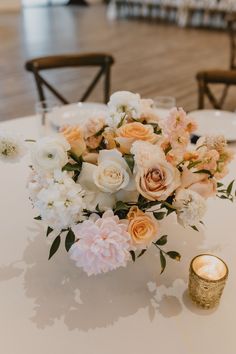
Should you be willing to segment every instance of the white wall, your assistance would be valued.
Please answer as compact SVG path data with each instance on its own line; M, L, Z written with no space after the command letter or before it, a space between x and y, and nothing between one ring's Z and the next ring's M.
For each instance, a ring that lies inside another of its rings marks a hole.
M21 6L21 0L0 0L0 11L7 11L11 10L12 11L19 10Z

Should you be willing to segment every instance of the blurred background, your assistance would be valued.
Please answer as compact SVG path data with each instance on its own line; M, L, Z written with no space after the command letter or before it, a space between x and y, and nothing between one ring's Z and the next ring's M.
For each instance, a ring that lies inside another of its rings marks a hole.
M228 69L230 64L230 42L227 26L226 16L233 13L232 3L223 1L193 0L187 12L183 12L183 7L179 7L180 1L156 1L148 3L147 1L114 1L109 3L96 0L50 0L0 0L0 121L34 114L37 93L33 76L23 68L26 61L32 58L60 54L72 54L105 52L113 56L116 63L112 66L111 92L118 90L127 90L138 92L144 97L175 96L178 106L182 106L188 111L198 108L198 95L196 73L201 70L214 69ZM80 71L72 68L52 71L47 75L55 86L64 92L65 96L70 97L70 102L75 102L94 74L93 70L86 68ZM225 108L232 111L236 110L235 89L233 85L226 97ZM90 97L90 101L102 102L102 84L99 84Z

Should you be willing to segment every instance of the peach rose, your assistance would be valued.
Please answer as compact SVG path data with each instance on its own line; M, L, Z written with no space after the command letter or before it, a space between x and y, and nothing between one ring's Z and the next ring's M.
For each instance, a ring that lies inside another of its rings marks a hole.
M85 139L86 139L93 136L101 130L102 130L105 124L105 119L102 117L95 117L88 119L85 123L84 128L83 126L84 135Z
M71 146L71 150L75 155L79 156L83 155L82 154L86 149L86 145L83 137L83 133L80 128L79 126L75 127L69 126L64 126L60 131L64 136L70 145Z
M92 136L90 137L85 140L86 144L89 149L96 149L100 144L103 138L102 136Z
M209 179L209 175L204 173L193 173L192 171L185 167L183 170L181 178L181 188L189 189L194 191L198 193L204 198L206 199L216 194L216 187L217 185L215 179Z
M98 158L98 153L92 153L85 151L82 156L83 157L83 161L86 162L93 164L97 164Z
M151 242L157 237L158 231L158 224L156 220L151 216L146 214L136 207L132 207L129 212L128 214L128 218L129 222L128 231L131 236L133 243L134 246L142 249L150 245Z
M171 164L164 160L156 163L153 160L153 164L148 168L140 168L139 166L138 172L135 179L136 181L137 189L142 196L149 200L153 201L158 200L160 201L165 200L179 187L180 183L180 174L177 168L173 167Z
M106 129L105 130L102 135L104 137L107 149L112 149L117 148L115 139L115 135L114 131L108 128Z
M117 136L116 140L120 146L120 151L123 153L129 153L133 142L137 140L146 141L147 141L151 143L155 143L158 139L157 135L155 134L152 126L147 124L148 125L145 125L139 122L132 122L134 123L129 123L124 125L117 129L117 133L116 131Z

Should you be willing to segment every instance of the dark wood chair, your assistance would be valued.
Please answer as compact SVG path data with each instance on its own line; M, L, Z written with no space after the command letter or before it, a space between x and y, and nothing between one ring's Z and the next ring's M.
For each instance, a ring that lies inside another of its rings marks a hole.
M64 104L68 104L69 102L66 98L41 75L41 71L46 70L63 68L82 67L98 67L99 69L95 77L82 96L78 101L82 102L86 100L89 96L103 75L104 77L104 102L107 103L109 99L110 91L110 77L111 67L115 61L111 55L105 54L99 53L101 54L86 54L64 55L52 56L37 58L27 61L25 65L25 69L33 73L35 80L39 98L40 101L45 101L45 87L60 101Z
M236 70L208 70L204 71L198 72L196 78L198 82L198 109L203 109L205 105L205 97L207 97L212 105L216 109L222 109L225 99L224 95L221 95L220 99L217 99L213 93L209 85L224 84L226 88L232 85L236 85Z
M230 55L229 70L207 70L198 72L196 77L198 82L198 108L203 110L205 101L204 102L204 97L208 97L210 102L215 109L222 109L229 89L231 85L236 85L236 14L232 14L226 17L227 29L230 41ZM224 86L219 98L217 99L210 88L210 84L223 84Z

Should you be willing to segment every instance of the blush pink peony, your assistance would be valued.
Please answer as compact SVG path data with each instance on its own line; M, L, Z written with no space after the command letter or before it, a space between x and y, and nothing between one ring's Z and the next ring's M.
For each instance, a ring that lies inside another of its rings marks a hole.
M128 220L119 220L118 216L115 216L112 210L108 210L100 217L94 214L87 220L77 225L73 228L77 241L70 249L70 258L75 261L77 266L82 268L89 276L107 272L123 266L125 267L130 257L129 251L131 238L128 232Z

